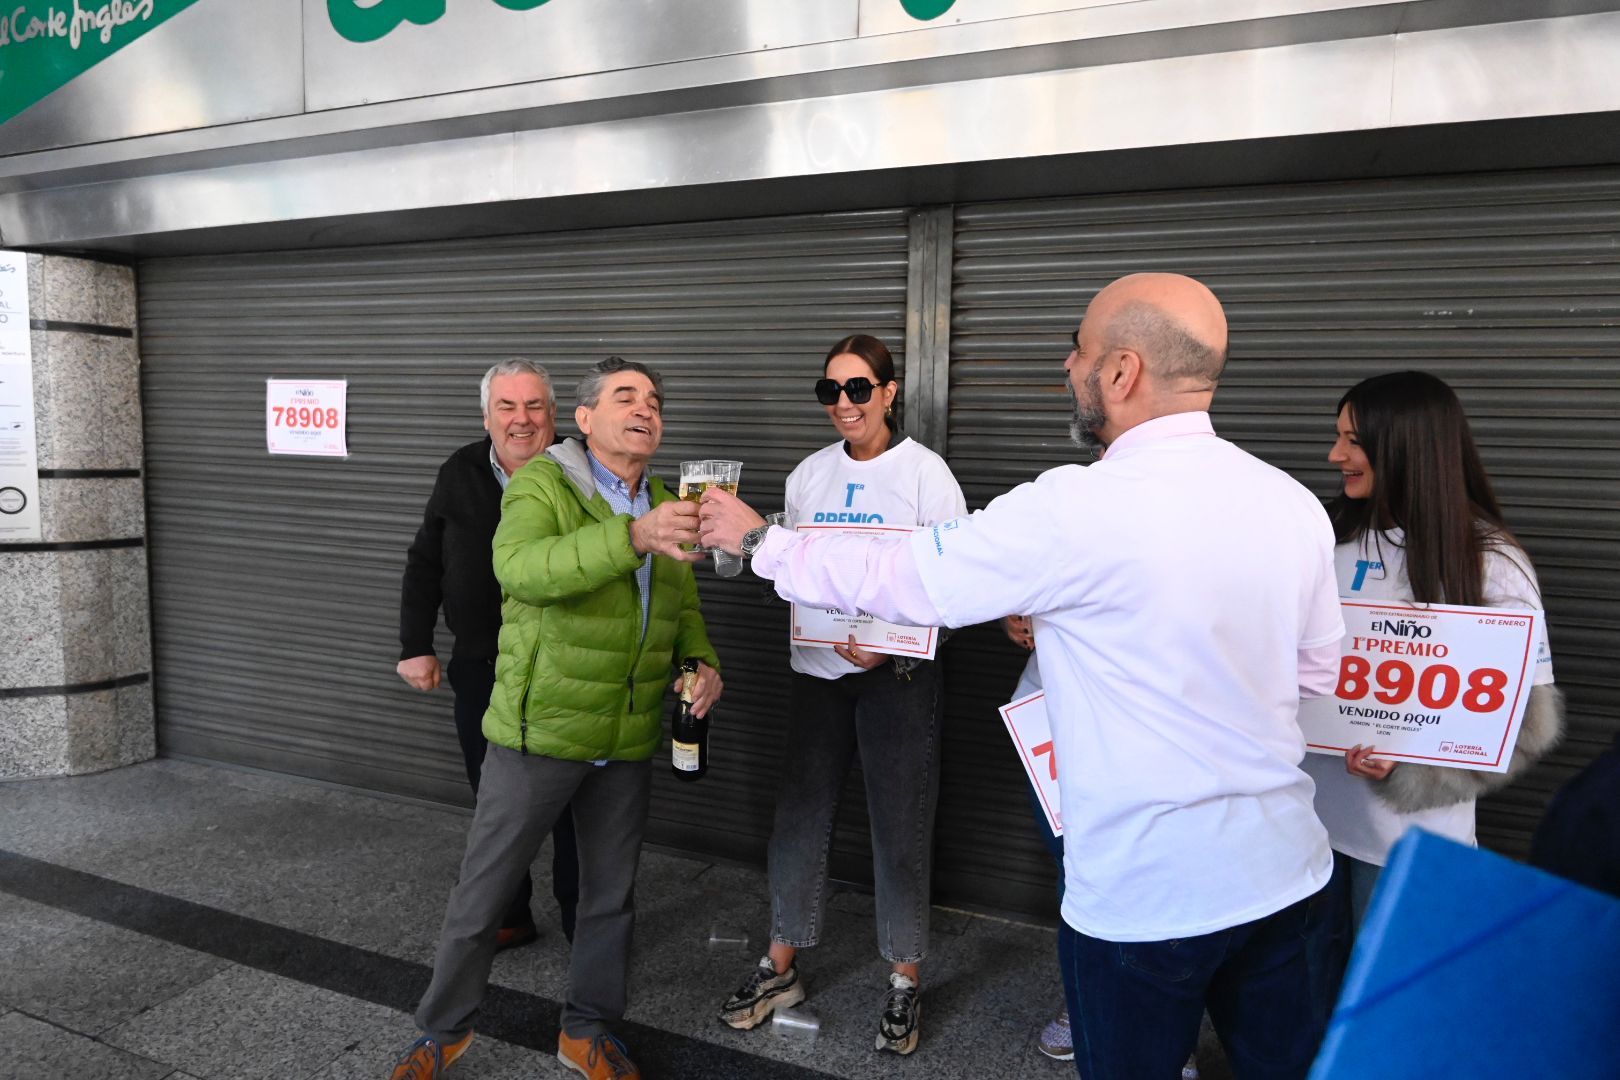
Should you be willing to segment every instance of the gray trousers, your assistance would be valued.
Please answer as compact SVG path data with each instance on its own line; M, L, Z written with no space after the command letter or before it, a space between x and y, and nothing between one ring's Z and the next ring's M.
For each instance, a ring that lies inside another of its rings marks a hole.
M627 974L634 917L633 888L648 809L651 763L614 761L602 766L520 753L491 744L484 761L477 803L458 883L451 894L437 952L432 982L415 1015L420 1030L442 1042L455 1042L474 1027L496 951L496 934L507 904L563 809L572 804L579 849L580 888L568 992L561 1016L561 1028L574 1038L607 1033L625 1011Z
M939 708L939 664L924 661L903 678L888 664L832 680L794 674L783 773L778 787L774 826L767 853L772 905L771 941L799 948L814 946L819 940L828 859L843 782L857 751L862 763L871 828L878 948L890 963L921 962L928 946L933 832L939 786L942 713Z

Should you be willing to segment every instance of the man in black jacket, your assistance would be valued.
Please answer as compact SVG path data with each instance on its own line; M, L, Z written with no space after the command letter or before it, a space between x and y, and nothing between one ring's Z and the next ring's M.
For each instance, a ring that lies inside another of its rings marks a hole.
M486 745L481 726L492 692L501 618L501 593L492 568L492 540L500 519L502 493L512 473L547 448L554 439L555 403L550 378L542 366L516 357L496 364L485 373L481 386L482 417L489 437L456 450L441 466L420 527L409 550L402 588L399 676L416 689L430 692L441 683L441 671L433 640L440 604L455 642L447 673L454 695L454 715L468 779L476 796ZM578 893L578 861L572 817L566 808L553 829L553 886L565 935L572 942ZM510 948L531 942L538 936L530 908L532 881L525 875L498 932L498 948Z

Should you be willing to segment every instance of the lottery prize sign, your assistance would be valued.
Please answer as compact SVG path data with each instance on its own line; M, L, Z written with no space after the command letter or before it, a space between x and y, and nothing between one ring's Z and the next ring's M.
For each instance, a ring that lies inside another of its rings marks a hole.
M1302 701L1298 718L1310 752L1340 756L1353 745L1373 746L1381 758L1482 771L1505 772L1522 722L1537 661L1544 616L1541 610L1510 608L1474 608L1445 605L1414 606L1345 600L1342 605L1346 628L1335 695Z
M1033 789L1054 835L1063 836L1058 785L1058 767L1043 691L1037 691L1000 707L999 712L1008 730Z
M938 629L933 627L913 627L890 623L865 614L849 614L833 608L820 608L794 603L791 610L790 639L794 645L828 648L847 645L852 634L858 648L868 652L933 659L938 644ZM802 533L833 532L875 536L907 535L917 530L910 526L805 524L797 528Z
M319 381L267 379L266 426L268 452L272 454L346 457L346 380Z

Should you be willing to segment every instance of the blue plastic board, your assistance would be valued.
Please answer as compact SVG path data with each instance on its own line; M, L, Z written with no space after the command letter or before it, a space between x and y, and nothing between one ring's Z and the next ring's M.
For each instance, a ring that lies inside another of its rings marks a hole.
M1312 1080L1345 1080L1459 1077L1467 1080L1620 1077L1620 901L1497 855L1414 830L1396 846L1372 899L1324 1045L1310 1075Z

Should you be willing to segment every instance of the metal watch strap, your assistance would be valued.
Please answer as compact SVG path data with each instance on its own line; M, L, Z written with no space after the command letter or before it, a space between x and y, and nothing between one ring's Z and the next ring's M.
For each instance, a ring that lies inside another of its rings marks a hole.
M744 535L740 542L740 548L742 556L751 557L763 542L771 526L767 524L751 530Z

